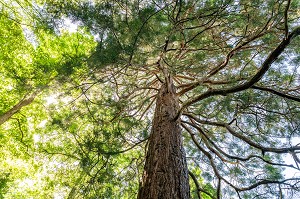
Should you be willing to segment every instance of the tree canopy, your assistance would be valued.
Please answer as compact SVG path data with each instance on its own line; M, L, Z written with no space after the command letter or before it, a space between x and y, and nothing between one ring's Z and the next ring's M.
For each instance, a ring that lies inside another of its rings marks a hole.
M136 198L141 184L147 146L152 127L156 101L161 86L172 81L179 105L175 119L180 121L189 174L191 198L296 198L300 196L299 188L300 116L300 45L300 1L296 0L192 0L170 0L166 1L134 0L107 1L103 0L41 0L32 2L25 1L0 1L0 50L0 75L2 82L0 88L0 198ZM77 25L77 29L73 32L68 28L67 21ZM294 159L292 165L284 161L288 158Z

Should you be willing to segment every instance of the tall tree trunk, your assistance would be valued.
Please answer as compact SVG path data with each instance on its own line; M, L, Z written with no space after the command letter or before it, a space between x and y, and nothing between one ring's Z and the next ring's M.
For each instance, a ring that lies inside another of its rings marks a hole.
M180 120L176 120L174 119L177 115L179 107L179 103L174 86L171 82L168 86L167 84L162 85L157 97L156 107L154 117L152 131L149 139L149 143L146 158L146 160L142 182L138 195L138 199L186 199L190 198L189 182L188 177L188 172L185 154L182 142L182 137L181 133Z

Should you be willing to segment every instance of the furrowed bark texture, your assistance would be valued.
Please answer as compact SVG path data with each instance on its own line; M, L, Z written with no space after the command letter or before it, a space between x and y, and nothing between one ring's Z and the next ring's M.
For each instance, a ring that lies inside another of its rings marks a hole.
M154 116L152 131L149 139L149 143L147 152L142 184L138 195L138 199L189 199L190 195L187 164L184 149L182 143L182 137L181 133L180 120L175 120L179 110L179 104L174 85L163 85L160 90L157 97L156 108Z

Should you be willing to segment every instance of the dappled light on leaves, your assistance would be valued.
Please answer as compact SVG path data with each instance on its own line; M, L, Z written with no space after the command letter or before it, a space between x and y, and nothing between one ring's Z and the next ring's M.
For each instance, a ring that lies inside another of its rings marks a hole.
M299 143L295 142L300 136L299 50L300 32L300 2L296 0L273 0L267 1L225 0L187 1L176 0L160 1L79 1L44 0L31 3L27 1L1 1L0 30L0 77L2 81L0 88L0 198L144 198L200 198L208 199L231 198L299 198ZM286 157L292 157L292 163L285 163ZM283 175L286 170L295 175ZM76 27L68 30L70 23Z

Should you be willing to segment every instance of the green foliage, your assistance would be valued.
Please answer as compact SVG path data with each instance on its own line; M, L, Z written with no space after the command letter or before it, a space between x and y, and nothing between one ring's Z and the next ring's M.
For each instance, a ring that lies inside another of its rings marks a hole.
M4 199L4 195L7 191L8 187L7 188L7 184L9 181L9 175L11 174L7 173L1 173L0 176L0 198L3 199Z
M79 1L46 0L32 4L28 1L1 1L0 27L0 117L25 98L38 90L38 95L33 102L19 110L0 127L0 168L0 198L135 198L142 175L145 152L146 140L150 135L156 95L162 81L172 76L178 91L188 90L179 96L181 106L195 97L218 90L233 88L243 85L256 75L268 56L284 38L287 24L290 33L299 22L299 1L291 1L288 18L285 22L286 1L240 0L170 1ZM190 170L197 178L201 188L213 196L217 196L216 169L228 182L222 181L222 197L238 197L233 186L248 187L263 179L275 181L285 179L279 163L283 163L281 155L263 151L247 142L249 140L262 146L282 148L291 146L290 139L299 137L300 115L299 102L250 87L239 92L213 95L190 105L183 110L182 121L192 123L189 127L195 139L204 149L199 149L188 132L182 132ZM299 96L299 37L292 40L281 56L274 61L266 73L254 86L269 87L290 96ZM277 185L263 185L251 190L239 193L241 198L274 197L278 193ZM67 20L78 25L77 31L70 33L64 26ZM190 180L192 199L197 197L197 186ZM202 121L198 122L183 114L192 113ZM237 134L232 134L223 124L229 125ZM202 192L200 197L207 199L211 197ZM239 160L235 157L246 158L252 156L247 160ZM215 168L210 167L211 161L215 161ZM193 125L198 126L203 131L198 131ZM222 124L208 124L209 121ZM210 158L202 150L210 154Z

